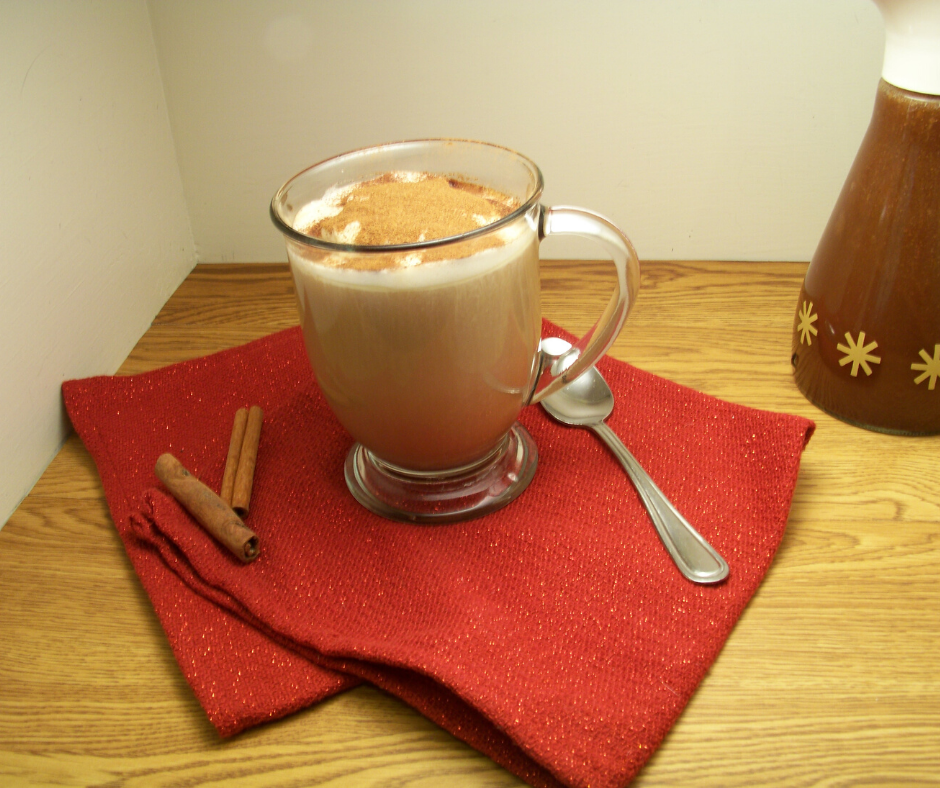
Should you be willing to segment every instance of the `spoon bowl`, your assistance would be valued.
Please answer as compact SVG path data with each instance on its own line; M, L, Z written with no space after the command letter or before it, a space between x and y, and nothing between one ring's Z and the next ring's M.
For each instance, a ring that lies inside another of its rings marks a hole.
M703 537L699 534L666 497L613 431L604 421L613 411L614 395L597 368L591 367L570 383L541 400L542 407L556 420L566 425L587 427L593 431L608 445L625 469L649 514L664 545L680 571L688 580L702 584L719 583L729 575L729 567L725 561ZM571 345L560 338L545 338L540 346L547 355L554 357L563 354Z

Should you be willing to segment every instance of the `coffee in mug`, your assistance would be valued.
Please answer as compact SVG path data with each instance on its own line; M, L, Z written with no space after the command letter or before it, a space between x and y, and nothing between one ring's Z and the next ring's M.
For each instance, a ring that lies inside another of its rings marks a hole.
M537 446L517 420L520 410L578 375L610 347L635 297L639 266L629 240L607 220L578 208L545 209L537 203L542 189L542 174L530 160L499 146L456 140L426 140L382 146L344 155L307 169L283 186L271 203L272 217L285 236L297 297L305 345L320 388L336 417L356 441L346 461L346 482L357 500L382 516L421 522L447 521L477 516L514 500L531 480L537 464ZM539 239L549 232L573 232L596 238L608 249L618 270L618 287L602 320L562 358L540 352Z

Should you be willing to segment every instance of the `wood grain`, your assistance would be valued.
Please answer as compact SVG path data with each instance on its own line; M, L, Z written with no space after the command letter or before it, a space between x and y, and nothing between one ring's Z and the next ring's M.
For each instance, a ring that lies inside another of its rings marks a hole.
M686 712L633 785L660 786L939 786L940 769L940 438L898 438L854 429L818 411L796 390L790 370L790 332L805 264L647 262L639 299L611 354L668 379L744 405L797 413L815 419L818 429L804 457L786 536L767 577ZM253 786L518 786L518 780L396 700L363 686L278 722L221 742L185 683L112 525L94 465L81 443L73 435L0 534L0 786L222 785ZM199 265L166 305L119 371L129 375L244 343L297 323L293 289L286 265ZM613 278L604 262L544 261L543 314L575 333L587 330L605 303Z

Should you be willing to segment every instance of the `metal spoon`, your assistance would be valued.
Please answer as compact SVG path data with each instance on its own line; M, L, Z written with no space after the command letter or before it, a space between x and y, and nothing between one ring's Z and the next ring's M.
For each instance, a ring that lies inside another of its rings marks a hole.
M573 381L541 400L542 407L556 420L567 425L589 427L606 443L624 467L650 516L663 543L682 574L691 581L703 584L716 583L725 579L729 572L728 564L674 507L604 420L612 413L614 402L612 391L596 368L592 367ZM560 338L548 338L542 341L542 349L552 355L559 355L571 346Z

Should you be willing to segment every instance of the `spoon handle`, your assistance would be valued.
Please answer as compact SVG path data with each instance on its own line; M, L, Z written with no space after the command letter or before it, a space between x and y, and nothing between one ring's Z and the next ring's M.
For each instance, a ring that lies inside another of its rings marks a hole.
M664 545L682 574L691 581L703 584L716 583L725 579L729 572L728 564L679 512L661 491L615 433L605 422L587 425L608 445L625 469L645 506Z

